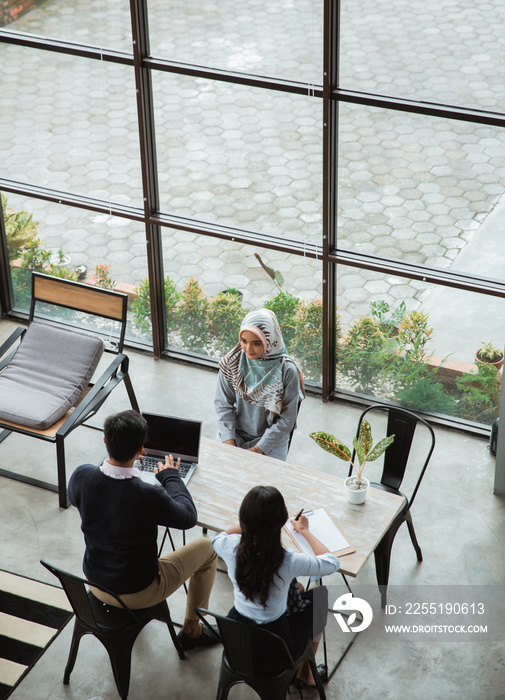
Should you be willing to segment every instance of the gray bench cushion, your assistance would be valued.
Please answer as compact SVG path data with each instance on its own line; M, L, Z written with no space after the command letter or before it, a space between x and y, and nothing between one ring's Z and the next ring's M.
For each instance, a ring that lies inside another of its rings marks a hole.
M0 419L18 423L28 427L45 430L66 414L69 409L76 404L87 386L96 368L104 350L103 341L85 334L33 322L25 333L15 354L0 376Z

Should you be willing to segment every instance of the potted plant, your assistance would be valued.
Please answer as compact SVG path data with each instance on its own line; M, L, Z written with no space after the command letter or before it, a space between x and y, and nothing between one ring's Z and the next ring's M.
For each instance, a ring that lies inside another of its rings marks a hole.
M49 260L50 264L54 266L63 267L67 266L71 259L62 249L56 250L58 251L53 251L50 255Z
M483 343L482 347L476 352L475 358L476 364L481 363L494 365L499 371L503 365L504 359L504 352L499 348L493 345L491 341L487 342Z
M405 314L406 310L406 306L405 301L402 301L395 310L391 309L388 303L383 300L381 300L371 303L371 316L378 322L380 329L386 337L393 337L398 335L398 326Z
M359 438L353 437L353 445L359 464L357 468L352 459L351 450L338 439L331 435L322 431L308 434L321 448L343 460L349 462L355 474L348 477L345 481L348 501L354 504L364 503L370 483L368 479L362 475L365 464L370 461L374 461L382 455L387 448L394 440L394 435L383 438L373 447L372 431L369 422L363 420L360 427Z

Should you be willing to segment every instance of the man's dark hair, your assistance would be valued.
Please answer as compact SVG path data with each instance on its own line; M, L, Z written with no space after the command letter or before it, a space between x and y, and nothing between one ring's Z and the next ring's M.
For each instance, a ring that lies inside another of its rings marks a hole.
M117 414L107 417L104 423L104 433L105 443L109 456L116 461L121 462L126 462L133 458L135 455L143 446L147 436L148 428L145 418L137 412L133 410L127 410Z

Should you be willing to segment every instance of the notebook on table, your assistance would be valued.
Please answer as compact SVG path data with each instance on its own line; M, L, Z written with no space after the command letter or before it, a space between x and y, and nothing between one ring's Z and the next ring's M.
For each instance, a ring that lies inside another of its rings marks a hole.
M352 546L326 510L325 508L318 508L313 510L302 511L309 521L309 530L329 551L337 556L342 556L352 553L357 550ZM303 553L314 555L312 548L305 538L292 527L290 518L283 527L299 551Z
M150 413L141 413L148 423L148 434L144 447L145 454L141 462L137 460L134 465L140 470L142 479L149 483L159 483L154 473L154 469L159 461L164 462L167 455L173 454L175 464L180 457L179 473L186 486L197 467L198 462L201 432L201 422L182 418Z

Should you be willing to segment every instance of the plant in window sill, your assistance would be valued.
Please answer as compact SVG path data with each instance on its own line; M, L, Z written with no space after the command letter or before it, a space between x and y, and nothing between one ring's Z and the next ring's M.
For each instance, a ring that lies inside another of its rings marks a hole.
M395 436L391 435L382 439L374 447L371 427L369 421L363 420L360 427L358 438L353 437L353 447L359 464L358 468L352 460L351 450L340 440L332 435L322 431L310 433L309 436L324 450L349 463L356 476L348 476L345 483L348 490L348 499L355 504L364 502L369 484L369 480L362 476L366 463L378 459L393 442Z

